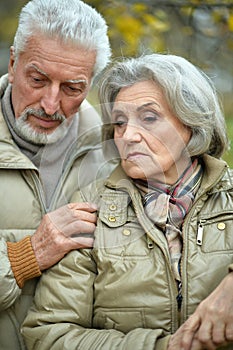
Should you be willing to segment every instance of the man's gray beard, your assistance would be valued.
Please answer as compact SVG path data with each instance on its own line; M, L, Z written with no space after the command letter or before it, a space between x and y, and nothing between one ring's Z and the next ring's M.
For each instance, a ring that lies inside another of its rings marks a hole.
M50 144L54 143L63 138L66 134L67 133L69 124L67 119L63 116L59 115L59 117L52 116L50 119L62 121L61 125L58 126L51 134L47 134L44 132L39 132L34 129L29 123L28 125L27 119L29 114L41 115L41 117L43 113L39 111L39 113L31 110L27 110L29 111L24 112L20 117L15 119L15 129L18 135L25 140L34 144L41 145Z

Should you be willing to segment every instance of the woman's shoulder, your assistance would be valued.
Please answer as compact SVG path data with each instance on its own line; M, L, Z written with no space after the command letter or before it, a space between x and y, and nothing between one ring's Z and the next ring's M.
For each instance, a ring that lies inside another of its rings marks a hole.
M93 182L82 188L74 193L71 199L71 202L92 202L96 203L96 201L98 201L101 195L105 188L105 183L106 179L100 179Z

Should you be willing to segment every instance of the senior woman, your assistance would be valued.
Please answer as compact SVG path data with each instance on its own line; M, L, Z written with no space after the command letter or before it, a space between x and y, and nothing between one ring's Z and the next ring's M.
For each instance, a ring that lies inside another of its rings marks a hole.
M232 349L233 333L232 329L233 281L233 236L232 232L233 218L233 176L227 164L219 158L227 148L227 139L224 120L214 86L205 74L183 58L172 55L150 54L138 58L126 59L109 67L102 80L100 88L100 99L102 107L104 146L109 157L120 157L120 164L106 181L98 181L74 195L73 200L98 203L94 248L71 252L59 263L43 274L37 290L34 303L24 324L23 331L28 349L68 350L77 349L105 350L122 349L128 350Z

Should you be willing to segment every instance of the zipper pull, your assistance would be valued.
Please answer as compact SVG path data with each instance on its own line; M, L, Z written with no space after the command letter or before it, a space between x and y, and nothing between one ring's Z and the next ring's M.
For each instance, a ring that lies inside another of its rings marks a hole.
M198 226L197 239L197 245L201 246L202 244L203 235L203 231L204 229L202 224L200 222Z

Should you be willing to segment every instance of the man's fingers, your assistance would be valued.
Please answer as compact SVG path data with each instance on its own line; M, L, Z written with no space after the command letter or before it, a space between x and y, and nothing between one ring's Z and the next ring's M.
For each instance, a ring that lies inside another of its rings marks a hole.
M233 324L231 323L227 324L227 325L225 329L225 339L229 342L233 342Z
M182 330L181 347L182 350L190 350L191 348L194 336L200 325L201 321L198 315L194 314L193 315L189 317L189 319L185 322L183 326L181 326Z
M216 344L214 344L213 339L213 325L211 322L205 321L204 323L203 321L197 333L197 337L199 341L203 344L204 348L208 349L209 350L215 350L216 348Z
M92 212L92 213L82 210L75 210L73 213L73 220L77 221L77 220L81 221L85 221L93 223L96 223L97 218L97 214Z
M82 210L90 212L94 212L98 209L96 204L87 202L82 202L80 203L69 203L68 206L70 209L78 210Z
M218 323L213 324L212 335L211 337L213 342L220 345L224 343L225 343L226 339L225 330L225 323L221 322L216 322Z
M200 319L199 315L198 315L194 313L194 314L190 316L186 322L184 324L184 332L187 333L195 333L198 329L201 323L201 319Z
M86 233L94 231L95 227L96 219L97 221L96 207L94 204L86 203L71 203L54 211L47 214L47 216L55 229L66 236L69 236L76 233L84 232Z
M93 234L95 230L96 226L95 223L84 221L78 221L76 222L70 223L62 232L64 235L70 237L81 234Z
M73 237L70 237L71 239L77 243L76 249L83 248L89 248L93 247L94 241L94 239L88 236L87 236L80 234L81 235L77 235Z

